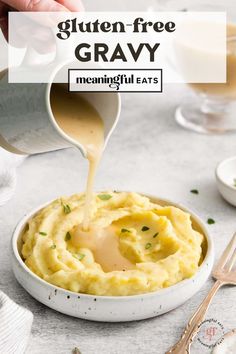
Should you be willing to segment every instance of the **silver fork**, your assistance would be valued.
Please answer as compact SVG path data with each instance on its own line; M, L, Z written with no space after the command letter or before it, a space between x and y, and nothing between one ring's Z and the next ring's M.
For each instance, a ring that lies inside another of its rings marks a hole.
M236 232L232 238L214 269L212 275L216 281L211 289L197 310L194 314L189 321L181 338L166 354L190 354L190 346L194 338L199 331L199 327L205 316L205 315L214 296L221 286L228 284L236 285L236 271L233 271L232 268L236 260Z

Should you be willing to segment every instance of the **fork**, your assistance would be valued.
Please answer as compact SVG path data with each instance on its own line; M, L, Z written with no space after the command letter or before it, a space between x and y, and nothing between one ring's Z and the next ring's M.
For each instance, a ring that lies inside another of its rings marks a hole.
M213 298L216 293L222 286L227 284L236 285L236 271L233 271L232 268L236 260L236 232L232 238L214 269L212 275L216 281L211 289L197 310L191 318L188 323L180 340L165 354L190 354L190 346L194 338L197 334L200 328L200 325L203 320L211 302Z

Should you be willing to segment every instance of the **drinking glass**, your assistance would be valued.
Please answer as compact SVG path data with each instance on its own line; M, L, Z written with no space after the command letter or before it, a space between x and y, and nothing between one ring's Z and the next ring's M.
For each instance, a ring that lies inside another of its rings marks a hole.
M159 0L159 9L165 11L209 11L214 12L219 11L226 12L227 16L227 56L226 60L227 66L227 79L226 83L193 83L187 85L191 88L192 94L184 99L177 108L175 114L175 120L183 127L201 133L217 133L236 132L236 5L235 0L195 0L190 2L189 0Z

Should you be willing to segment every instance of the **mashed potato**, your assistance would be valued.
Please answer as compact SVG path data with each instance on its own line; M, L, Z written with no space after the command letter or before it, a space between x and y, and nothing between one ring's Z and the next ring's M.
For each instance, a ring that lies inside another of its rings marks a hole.
M82 229L84 194L74 195L68 198L62 198L54 201L40 211L29 221L28 226L22 237L23 241L22 254L26 264L33 272L46 281L63 288L76 292L99 295L117 295L122 296L152 292L172 285L195 274L202 259L202 249L203 235L193 229L189 214L175 207L170 206L162 207L151 202L148 198L135 193L119 192L106 192L96 195L92 206L90 230L86 232Z

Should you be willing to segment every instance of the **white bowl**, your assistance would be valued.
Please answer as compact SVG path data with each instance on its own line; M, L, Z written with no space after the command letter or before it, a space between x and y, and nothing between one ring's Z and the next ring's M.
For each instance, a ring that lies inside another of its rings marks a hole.
M236 157L232 157L227 159L226 159L221 162L217 165L215 173L216 177L217 186L220 193L225 200L231 204L231 205L236 206L236 187L234 187L234 179L236 179Z
M131 321L145 319L157 316L167 312L181 305L191 297L203 286L210 274L212 269L214 255L212 239L207 230L204 224L193 212L182 206L167 200L159 199L152 196L147 196L154 202L164 205L172 205L190 213L194 227L201 231L205 236L205 244L204 249L205 255L204 259L197 272L192 278L184 280L172 286L153 292L140 295L122 296L98 296L72 292L58 287L48 283L32 272L25 264L20 255L20 250L22 245L21 236L24 229L29 219L37 212L48 204L42 205L25 216L18 224L13 234L11 246L13 271L16 278L27 292L40 302L55 310L68 315L89 320L112 322Z

